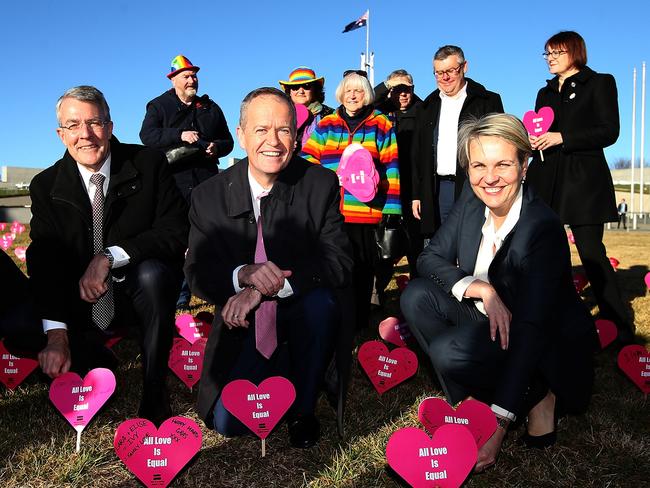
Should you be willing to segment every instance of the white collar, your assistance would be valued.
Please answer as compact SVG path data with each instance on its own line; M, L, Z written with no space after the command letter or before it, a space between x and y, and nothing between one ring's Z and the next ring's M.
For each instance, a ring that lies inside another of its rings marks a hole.
M89 191L90 185L90 179L93 174L95 174L82 164L76 163L86 191ZM111 157L110 153L101 167L97 172L101 174L105 177L105 186L110 178Z
M462 98L462 99L466 98L467 84L468 86L467 80L465 80L465 82L463 86L459 91L459 92L452 96L449 96L445 94L442 90L439 91L439 95L442 100L457 100Z
M270 192L272 188L272 184L270 188L265 188L257 182L253 176L249 167L248 169L248 179L251 192L253 199L258 199L261 194Z
M486 205L485 210L485 215L486 221L482 228L483 235L491 234L494 238L495 244L499 248L505 238L512 230L517 223L519 219L523 202L523 185L521 185L518 193L508 213L504 222L498 230L494 231L494 222L490 213L490 210Z

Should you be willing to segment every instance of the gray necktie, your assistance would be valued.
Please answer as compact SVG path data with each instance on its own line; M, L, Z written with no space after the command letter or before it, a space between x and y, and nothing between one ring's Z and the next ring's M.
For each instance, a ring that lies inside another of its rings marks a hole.
M93 223L93 248L95 255L101 253L104 247L103 240L103 229L104 197L103 186L105 179L104 174L96 173L91 176L90 180L96 187L96 189L92 203ZM114 303L112 281L110 271L107 281L108 291L100 297L97 302L92 305L92 320L100 329L105 330L110 324L114 316Z

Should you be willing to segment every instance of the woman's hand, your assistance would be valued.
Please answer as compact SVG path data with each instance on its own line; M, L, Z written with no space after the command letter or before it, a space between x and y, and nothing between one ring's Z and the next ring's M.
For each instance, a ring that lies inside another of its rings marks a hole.
M490 283L477 279L470 284L465 293L466 297L482 299L482 301L490 323L490 336L493 342L496 340L496 334L498 329L502 349L507 350L509 343L509 329L512 316L511 313L502 301L494 288Z
M561 145L563 142L562 134L559 132L548 132L538 137L534 136L529 136L529 138L531 145L534 150L545 150L557 145Z

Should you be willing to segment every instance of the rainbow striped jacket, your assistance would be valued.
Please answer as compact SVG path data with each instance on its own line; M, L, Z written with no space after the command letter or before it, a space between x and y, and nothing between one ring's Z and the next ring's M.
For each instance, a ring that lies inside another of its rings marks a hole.
M343 152L349 144L359 143L371 153L380 177L377 193L374 199L364 203L342 188L341 211L347 223L378 224L383 214L394 214L401 215L400 190L397 143L393 126L389 119L376 109L351 133L346 123L338 112L339 108L336 112L322 119L302 149L302 157L313 163L320 164L333 171L337 170Z

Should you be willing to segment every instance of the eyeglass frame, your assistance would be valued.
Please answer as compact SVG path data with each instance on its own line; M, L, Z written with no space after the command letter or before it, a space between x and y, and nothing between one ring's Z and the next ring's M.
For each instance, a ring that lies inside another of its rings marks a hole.
M99 119L91 119L87 120L78 122L71 122L68 126L60 125L59 124L59 128L64 129L68 131L72 134L78 134L82 129L84 125L93 133L98 133L111 123L111 120Z
M451 78L452 77L459 76L460 74L461 68L465 67L466 61L462 61L458 66L454 68L450 68L446 70L439 71L435 70L433 71L435 79L436 78L442 78L445 74Z
M350 70L345 70L343 73L343 78L344 78L349 75L354 73L367 79L368 77L367 71L359 69L348 69Z
M549 60L549 56L553 59L558 59L561 55L565 54L569 54L567 50L554 50L550 51L543 51L542 56L545 60Z

